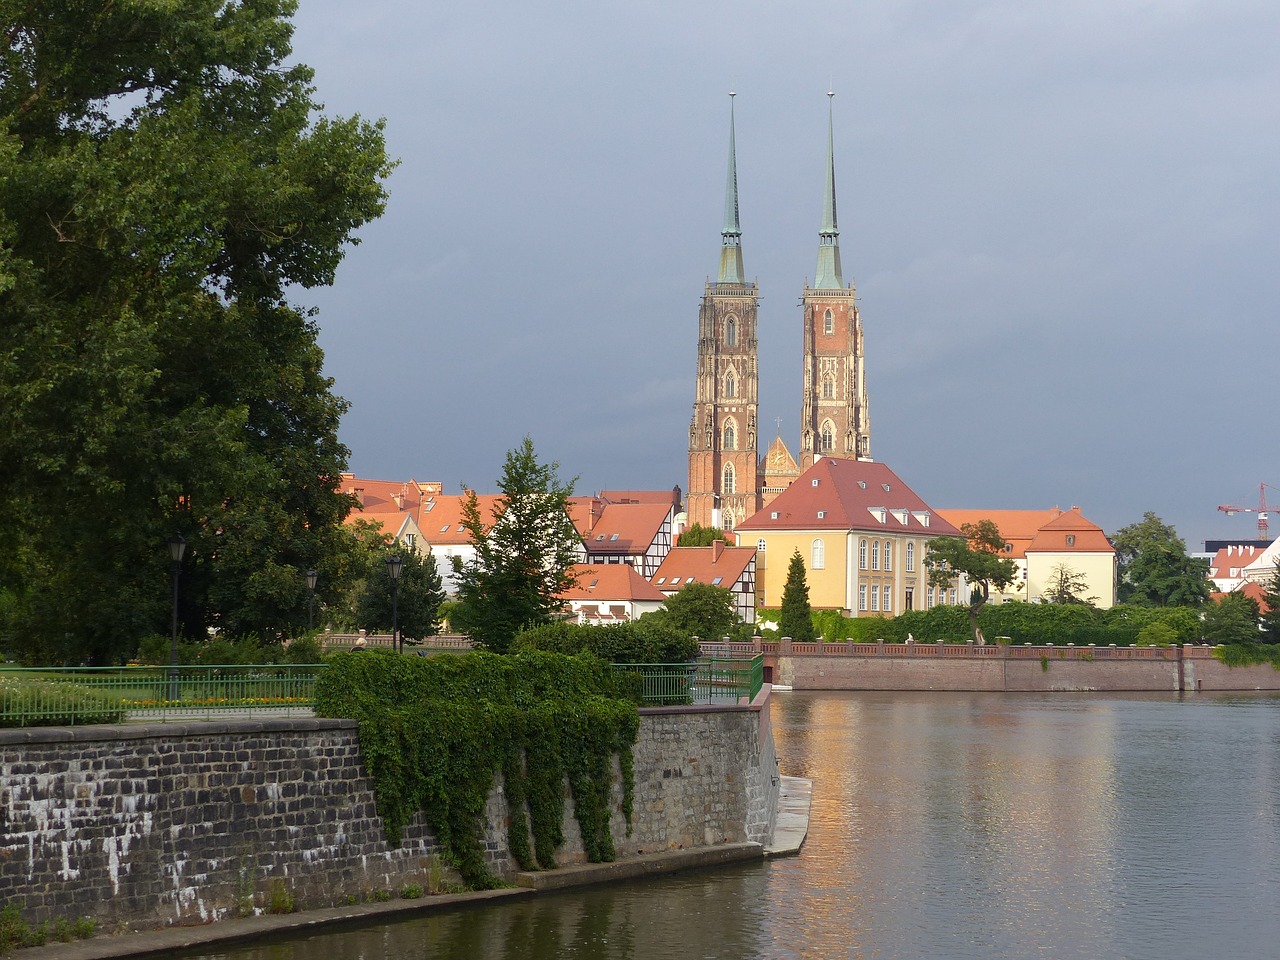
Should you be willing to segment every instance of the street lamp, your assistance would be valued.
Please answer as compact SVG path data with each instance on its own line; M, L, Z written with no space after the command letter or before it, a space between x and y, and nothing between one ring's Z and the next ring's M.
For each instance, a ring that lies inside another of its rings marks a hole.
M400 577L403 561L400 556L396 555L387 558L387 569L392 588L393 610L393 648L398 652L403 652L399 642L398 625L398 581Z
M306 585L309 592L309 606L308 629L309 634L313 629L313 621L315 594L318 578L318 571L313 568L307 570L305 574Z
M170 669L170 699L174 700L178 698L178 619L179 581L182 561L187 543L181 535L175 533L167 539L171 562L172 598Z

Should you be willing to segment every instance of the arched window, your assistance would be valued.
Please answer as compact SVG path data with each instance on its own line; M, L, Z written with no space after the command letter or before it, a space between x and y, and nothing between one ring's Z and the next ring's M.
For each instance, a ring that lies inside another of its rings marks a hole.
M822 399L834 399L835 393L834 379L829 376L825 376L822 381L821 390Z
M825 311L824 322L824 334L829 336L833 334L834 330L833 312L829 309Z
M859 568L863 570L867 570L867 540L861 539L859 545Z
M725 336L725 344L729 347L734 347L737 343L737 328L736 319L732 316L726 321Z
M825 421L822 425L820 434L819 447L819 451L828 453L832 451L834 443L833 436L833 427L830 421Z
M725 398L734 398L736 393L736 382L733 374L729 373L726 377L725 382Z
M732 531L735 524L735 519L732 511L726 511L722 514L721 525L725 531Z
M880 570L880 556L879 541L873 541L871 545L871 570Z
M915 568L915 559L914 542L908 541L905 550L906 572L914 572Z
M823 540L821 538L813 539L811 553L811 569L815 570L824 569L825 565L825 549Z
M885 541L883 545L883 569L886 571L892 571L892 562L891 541Z
M724 450L736 450L736 432L733 420L727 420L724 425L723 434L723 444L722 446Z
M722 494L729 494L735 493L736 488L734 467L732 463L725 463L723 470Z

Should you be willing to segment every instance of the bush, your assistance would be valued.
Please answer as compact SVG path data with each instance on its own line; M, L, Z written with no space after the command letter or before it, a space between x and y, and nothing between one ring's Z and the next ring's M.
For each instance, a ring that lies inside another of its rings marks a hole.
M605 626L560 622L532 628L517 634L511 646L512 652L539 650L570 655L589 653L613 663L682 663L697 658L699 646L692 636L677 629L662 619L644 617L637 621Z
M1167 646L1177 643L1178 637L1177 631L1167 623L1161 622L1154 622L1145 626L1138 632L1137 645L1142 646Z
M119 697L102 693L70 682L13 676L0 677L0 724L13 727L78 725L85 724L117 723L123 719L125 711Z

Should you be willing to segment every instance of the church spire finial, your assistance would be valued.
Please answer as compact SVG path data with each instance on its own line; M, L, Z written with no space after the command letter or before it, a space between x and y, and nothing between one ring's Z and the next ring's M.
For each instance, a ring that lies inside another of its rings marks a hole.
M722 245L718 283L745 283L742 257L737 184L734 109L735 92L730 90L731 110L730 138L725 203L724 225L722 229Z
M843 289L843 283L838 240L839 236L835 189L833 130L833 106L834 91L828 91L829 103L828 144L823 212L819 238L819 253L814 285L815 289Z

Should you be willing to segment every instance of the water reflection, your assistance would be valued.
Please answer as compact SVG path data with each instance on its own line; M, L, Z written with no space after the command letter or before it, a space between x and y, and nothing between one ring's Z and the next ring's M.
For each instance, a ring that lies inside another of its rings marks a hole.
M226 960L335 960L419 958L873 958L1122 958L1274 957L1280 929L1280 698L1220 697L883 693L789 693L772 699L772 720L782 772L815 780L809 839L800 857L477 908L290 943L204 954Z

